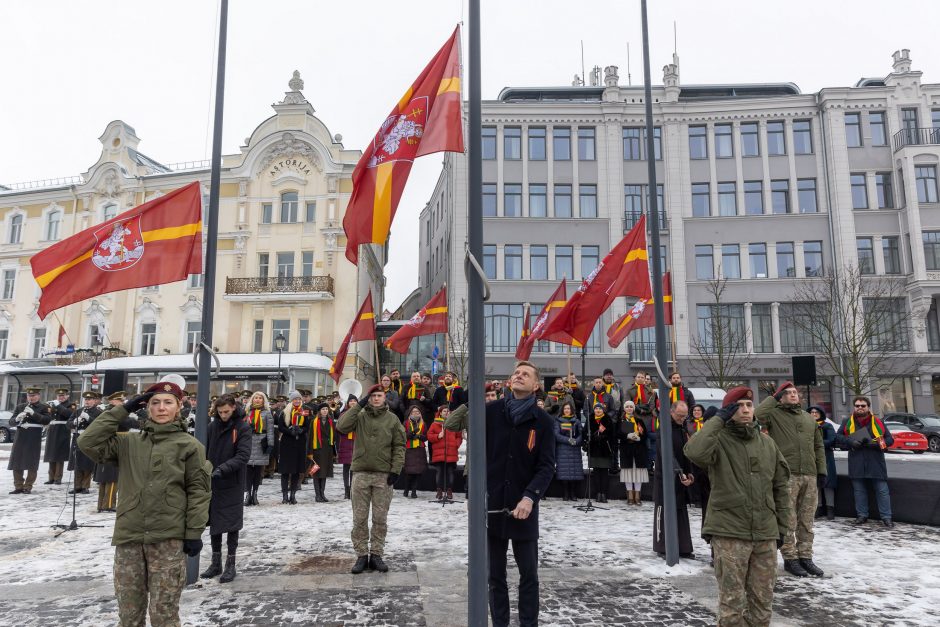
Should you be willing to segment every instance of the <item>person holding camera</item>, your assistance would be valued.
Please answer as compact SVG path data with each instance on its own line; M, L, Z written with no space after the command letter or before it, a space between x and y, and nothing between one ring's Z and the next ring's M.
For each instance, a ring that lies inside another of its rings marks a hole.
M773 439L762 433L754 417L753 391L744 385L728 390L722 402L722 408L685 444L684 453L690 461L707 470L713 487L701 536L711 543L719 592L718 625L734 625L769 626L772 614L773 590L777 575L777 550L783 543L789 528L789 468Z
M182 390L176 383L161 381L149 387L145 392L103 412L84 431L78 439L78 447L97 463L113 463L123 470L119 474L120 499L112 540L115 547L114 580L120 625L143 625L149 608L150 622L155 625L179 625L179 601L186 579L186 556L198 556L203 546L201 537L209 517L211 463L206 460L204 447L186 432L186 425L180 414ZM146 405L150 417L138 433L118 433L121 422Z

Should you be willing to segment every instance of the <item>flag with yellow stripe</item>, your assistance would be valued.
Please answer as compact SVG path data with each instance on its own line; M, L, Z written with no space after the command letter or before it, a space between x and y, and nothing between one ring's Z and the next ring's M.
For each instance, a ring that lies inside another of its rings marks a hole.
M330 375L338 384L345 366L345 361L348 353L349 343L357 341L376 340L374 305L370 291L363 302L349 331L337 351L329 372Z
M394 107L363 154L352 175L353 189L346 211L343 224L347 240L345 256L354 264L358 263L359 244L385 244L414 159L421 156L441 151L464 152L462 121L459 40L460 30L459 25L452 35Z
M33 275L42 291L38 311L40 318L57 309L105 293L184 280L191 274L202 274L202 211L200 183L193 182L74 235L33 256L30 261Z
M397 330L385 343L386 348L406 355L414 337L429 335L448 332L448 313L446 287L445 285L431 300L404 325Z
M566 280L564 276L558 286L543 307L530 332L528 332L528 312L524 321L524 329L515 354L516 358L520 360L529 360L536 341L555 341L571 345L577 345L567 333L559 332L548 336L543 333L549 324L562 310L566 304L567 299L566 292Z
M608 338L608 344L612 347L617 347L633 330L655 326L655 300L651 294L639 299L627 312L611 325L607 332ZM666 271L663 275L663 291L664 317L666 326L673 324L671 282L670 273Z

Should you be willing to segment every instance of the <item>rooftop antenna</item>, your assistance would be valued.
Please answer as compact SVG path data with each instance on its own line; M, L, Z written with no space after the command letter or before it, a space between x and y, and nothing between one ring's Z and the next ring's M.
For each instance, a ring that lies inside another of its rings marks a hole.
M677 22L678 21L674 20L674 46L673 63L678 67L679 62L678 58L677 49Z
M586 84L586 74L584 56L584 51L583 38L581 41L581 53L582 67L581 82L582 86Z
M631 43L627 42L627 68L628 82L628 86L632 86L632 79L630 69L630 44Z

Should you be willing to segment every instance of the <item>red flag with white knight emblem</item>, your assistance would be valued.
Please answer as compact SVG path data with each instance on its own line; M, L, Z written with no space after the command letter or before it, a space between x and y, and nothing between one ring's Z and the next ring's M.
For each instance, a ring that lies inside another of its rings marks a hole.
M633 330L655 326L655 300L651 294L639 299L627 312L611 325L607 332L608 338L608 344L612 347L617 347ZM670 273L663 273L663 294L665 325L673 324L672 315L672 298Z
M353 264L358 264L358 248L360 244L385 244L414 159L421 156L441 151L464 152L462 121L459 40L459 26L394 107L363 154L352 175L353 190L342 222L347 239L346 256Z

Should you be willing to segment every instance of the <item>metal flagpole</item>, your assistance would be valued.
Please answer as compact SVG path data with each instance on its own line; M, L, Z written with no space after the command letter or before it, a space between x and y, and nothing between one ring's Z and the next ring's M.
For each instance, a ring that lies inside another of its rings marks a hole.
M653 120L647 13L647 0L641 0L645 94L646 132L646 159L648 166L648 222L651 235L654 307L655 315L656 365L659 376L660 422L659 442L660 446L657 459L663 482L663 511L666 557L667 564L671 566L679 562L678 550L676 496L674 490L674 463L672 446L670 408L666 374L662 367L668 367L668 349L663 298L662 269L660 263L660 242L659 217L664 208L658 208Z
M468 626L473 627L485 627L488 623L488 585L487 511L485 478L486 464L485 445L486 439L483 380L485 370L484 357L483 303L484 299L483 278L474 270L468 273L468 327L469 377L467 388L469 403L468 448L469 477L468 496ZM481 103L481 71L480 0L469 0L468 30L469 56L468 88L469 104L468 168L468 254L477 260L482 258L483 225L482 218Z
M202 316L201 323L201 339L198 349L198 375L197 390L196 437L202 444L206 445L210 386L211 360L215 357L211 350L213 325L219 202L222 130L224 95L228 0L221 0L220 15L213 138L211 165L209 205L206 221L206 242ZM187 560L187 582L191 584L196 581L199 565L199 555Z

